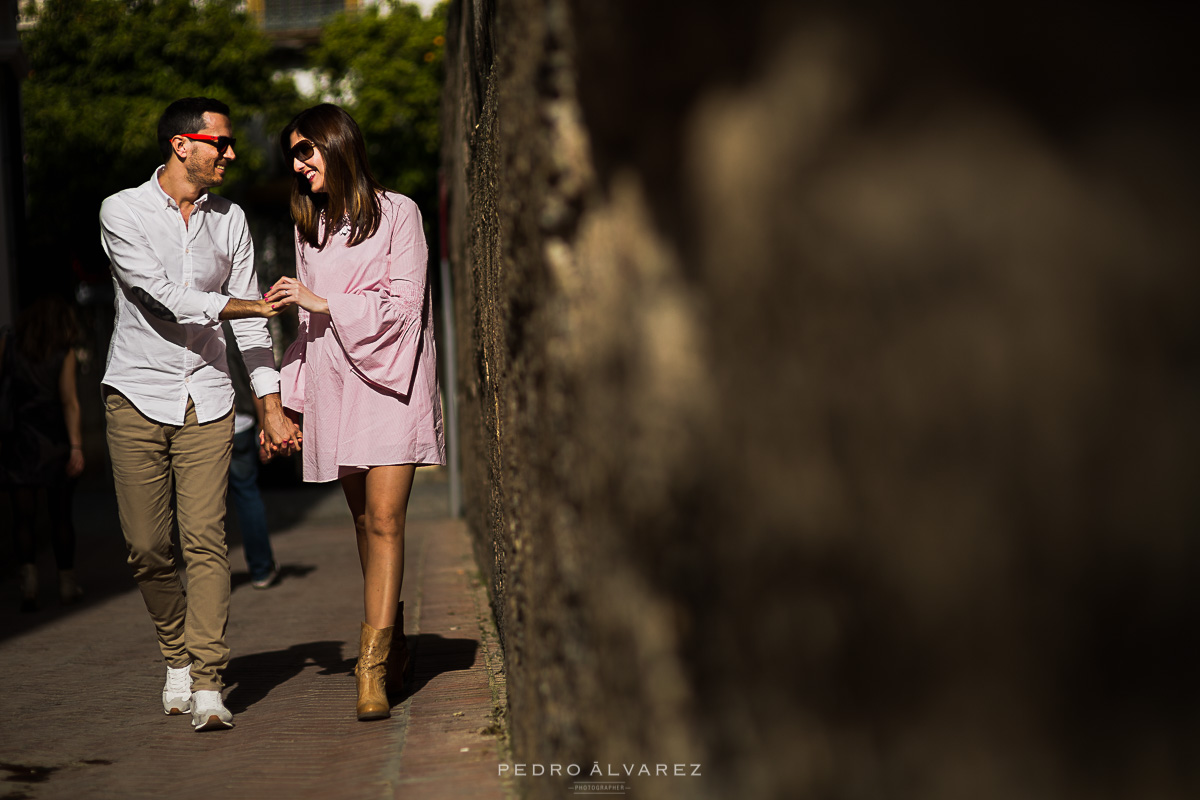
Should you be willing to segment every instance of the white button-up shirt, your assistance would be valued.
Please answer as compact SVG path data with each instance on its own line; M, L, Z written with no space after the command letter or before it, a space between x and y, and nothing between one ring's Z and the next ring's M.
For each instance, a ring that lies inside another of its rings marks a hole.
M250 300L260 298L253 262L253 245L243 210L229 200L206 192L199 198L186 226L177 203L162 188L157 177L166 168L160 167L146 183L108 197L102 205L100 215L103 246L110 260L116 291L116 319L103 384L123 394L143 415L162 424L183 425L188 397L193 400L199 423L220 419L232 409L234 396L219 315L230 297ZM257 396L279 392L279 379L265 318L253 318L230 321Z

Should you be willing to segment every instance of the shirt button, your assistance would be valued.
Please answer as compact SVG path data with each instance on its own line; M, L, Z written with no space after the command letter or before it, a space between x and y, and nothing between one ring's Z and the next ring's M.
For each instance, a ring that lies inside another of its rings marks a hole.
M185 377L185 383L190 383L190 375L189 377Z

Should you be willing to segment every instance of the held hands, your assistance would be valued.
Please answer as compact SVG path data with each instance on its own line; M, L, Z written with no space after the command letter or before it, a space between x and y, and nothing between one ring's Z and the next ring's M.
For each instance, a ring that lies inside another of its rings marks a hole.
M327 300L314 294L296 279L286 276L279 279L265 295L265 299L272 309L277 309L276 313L292 305L296 305L312 313L329 314L329 309Z
M291 455L301 450L303 434L293 419L289 418L279 401L279 395L275 394L266 396L273 399L267 401L259 438L260 458L264 463L277 455Z
M302 449L302 432L296 427L291 438L276 444L265 428L259 430L259 441L258 454L260 463L266 464L278 455L288 456L298 452Z
M259 433L259 458L262 463L266 463L278 455L288 456L300 451L302 447L303 436L301 430L289 421L284 420L282 427L275 426L268 417Z

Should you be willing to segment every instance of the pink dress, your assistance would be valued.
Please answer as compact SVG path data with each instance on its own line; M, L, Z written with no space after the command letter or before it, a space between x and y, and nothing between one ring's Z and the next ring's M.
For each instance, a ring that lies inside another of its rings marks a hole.
M297 279L329 303L329 316L300 310L298 337L285 354L281 371L283 405L303 414L303 480L322 483L373 466L399 464L445 464L445 451L429 290L427 284L427 249L419 209L410 198L389 192L381 195L382 221L376 235L354 247L347 247L348 227L335 231L323 250L317 250L297 237Z

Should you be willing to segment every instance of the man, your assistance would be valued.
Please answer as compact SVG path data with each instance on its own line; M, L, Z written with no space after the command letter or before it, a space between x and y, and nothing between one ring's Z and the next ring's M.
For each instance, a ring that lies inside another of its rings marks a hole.
M227 167L236 157L228 106L210 98L187 98L171 103L158 122L158 140L165 162L146 183L106 198L100 211L102 243L110 259L116 290L117 316L103 382L108 440L121 522L134 575L156 628L161 652L168 666L162 706L167 714L191 713L196 731L232 728L232 715L221 702L221 673L230 655L225 641L230 589L230 574L224 528L225 500L233 431L233 395L220 320L231 320L255 392L264 401L264 431L270 451L294 452L300 434L283 413L266 319L277 314L260 296L253 265L253 246L242 209L207 190L222 184ZM186 595L171 547L172 491L187 584Z

